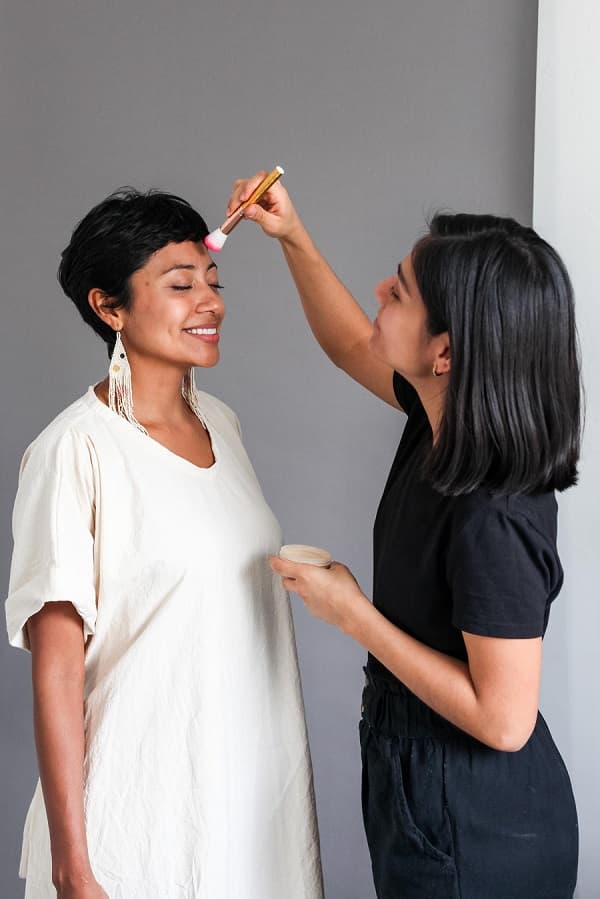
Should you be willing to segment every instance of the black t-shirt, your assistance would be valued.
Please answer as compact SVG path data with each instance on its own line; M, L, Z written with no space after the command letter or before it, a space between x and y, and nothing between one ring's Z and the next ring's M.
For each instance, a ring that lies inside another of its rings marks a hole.
M408 418L377 513L374 530L374 605L387 619L420 641L455 658L468 659L461 631L478 635L509 638L542 637L546 629L550 605L562 586L563 574L556 547L557 505L553 492L536 495L495 496L483 487L464 497L441 496L422 476L422 462L431 447L432 434L427 416L414 388L399 373L394 373L394 391ZM371 656L368 665L384 674L387 670Z

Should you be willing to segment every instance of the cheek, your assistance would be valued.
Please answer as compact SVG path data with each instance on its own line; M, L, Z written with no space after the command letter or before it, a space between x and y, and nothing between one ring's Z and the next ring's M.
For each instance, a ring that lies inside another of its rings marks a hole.
M160 328L164 328L180 322L189 316L190 303L186 293L182 292L181 294L175 293L171 296L166 296L162 293L151 296L140 310L140 314L138 320L140 325L147 333Z
M382 344L385 348L386 355L392 361L414 363L424 355L427 344L426 334L419 321L398 306L389 305L379 316L381 331Z
M402 314L396 305L391 301L382 311L379 316L382 332L388 341L395 342L399 340L402 335L406 333L406 326L403 322L403 318Z
M130 340L136 344L139 349L151 351L167 344L172 340L174 335L179 335L181 328L182 316L167 306L157 304L145 310L139 309L136 315L130 318L128 331L130 335Z

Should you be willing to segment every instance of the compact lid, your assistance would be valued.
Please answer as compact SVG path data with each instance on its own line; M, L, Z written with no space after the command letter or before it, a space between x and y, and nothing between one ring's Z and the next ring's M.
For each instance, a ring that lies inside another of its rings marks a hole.
M282 546L279 553L280 558L297 563L310 564L316 565L320 567L326 567L330 565L332 561L331 555L328 551L315 546L296 544Z

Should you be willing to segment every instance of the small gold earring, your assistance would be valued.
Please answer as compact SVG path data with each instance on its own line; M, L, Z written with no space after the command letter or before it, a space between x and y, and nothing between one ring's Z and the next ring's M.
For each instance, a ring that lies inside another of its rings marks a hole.
M432 371L433 376L436 377L440 377L443 373L437 371L436 363L434 363Z

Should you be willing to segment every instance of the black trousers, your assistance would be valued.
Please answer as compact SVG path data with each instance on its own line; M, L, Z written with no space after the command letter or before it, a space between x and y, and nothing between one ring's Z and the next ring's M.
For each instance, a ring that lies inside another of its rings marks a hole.
M578 832L576 809L568 773L541 714L527 746L514 754L493 750L458 729L430 709L400 683L365 670L368 677L364 691L360 734L363 769L362 794L363 814L378 899L572 899L577 874Z

